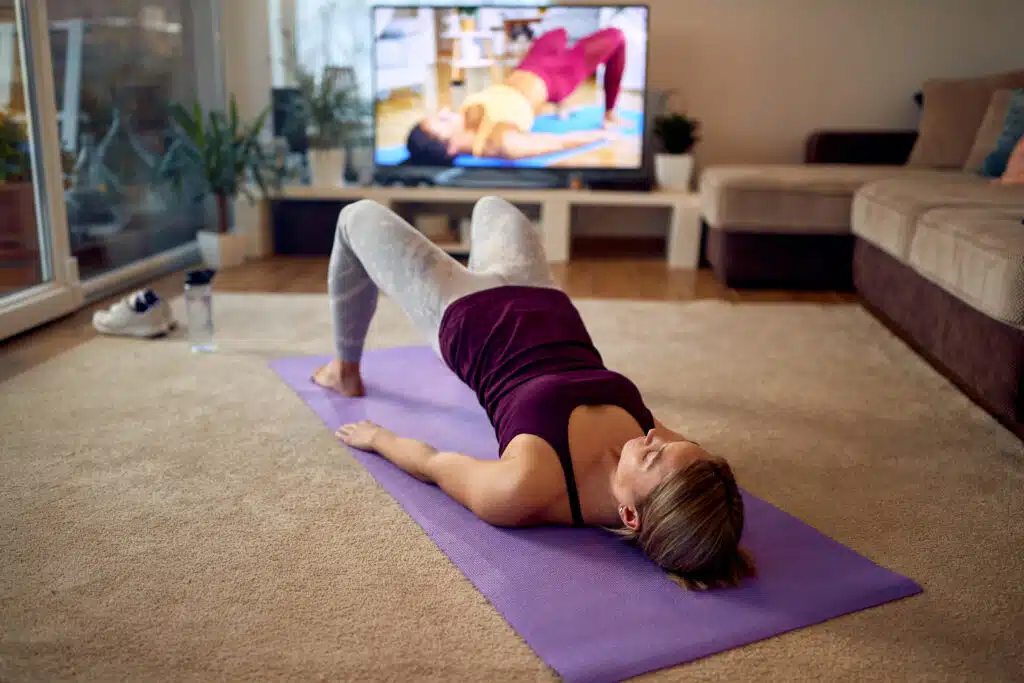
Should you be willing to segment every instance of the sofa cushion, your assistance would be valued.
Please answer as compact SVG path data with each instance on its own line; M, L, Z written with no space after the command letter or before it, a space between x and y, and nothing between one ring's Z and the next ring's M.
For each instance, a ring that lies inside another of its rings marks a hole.
M923 89L923 108L918 137L907 163L912 167L942 169L962 169L969 156L976 136L988 109L993 93L1001 89L1024 88L1024 70L994 74L975 78L955 79L934 79L927 82Z
M1024 327L1024 205L1020 210L1012 211L972 208L945 208L928 211L920 219L910 249L908 265L921 275L985 314L1008 324Z
M855 235L870 242L905 263L918 219L928 210L944 207L1019 208L1024 207L1024 187L1000 184L972 173L948 172L934 172L925 176L906 176L867 183L857 192L852 202L852 228Z
M926 174L930 172L895 166L841 165L815 164L785 165L712 166L701 175L700 190L703 217L711 228L754 232L842 234L849 233L851 199L856 190L868 181L897 176Z
M963 167L964 171L979 171L985 159L992 151L996 149L997 143L1004 130L1013 90L1006 89L996 91L991 98L988 109L977 133L968 158Z

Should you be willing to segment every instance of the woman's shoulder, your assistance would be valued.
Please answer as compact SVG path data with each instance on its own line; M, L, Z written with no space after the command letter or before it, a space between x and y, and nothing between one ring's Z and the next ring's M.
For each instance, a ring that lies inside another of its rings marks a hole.
M521 433L512 438L501 455L502 461L517 462L517 468L523 476L531 479L542 478L551 473L560 473L560 467L557 454L552 446L544 439L536 435L527 433Z
M531 434L519 434L509 442L501 456L503 461L507 461L515 472L517 492L517 499L520 504L528 508L538 523L551 520L543 519L551 509L567 498L564 475L557 455L552 447L543 439Z

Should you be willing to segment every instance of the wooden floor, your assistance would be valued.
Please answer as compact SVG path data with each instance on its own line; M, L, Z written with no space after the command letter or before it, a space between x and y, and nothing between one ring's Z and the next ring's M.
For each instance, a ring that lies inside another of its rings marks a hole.
M663 258L639 258L628 260L593 259L574 259L571 263L554 267L556 277L563 289L576 298L617 298L668 301L684 301L700 299L717 299L740 302L794 302L847 303L857 301L856 295L850 293L766 291L738 291L721 286L708 270L669 270ZM272 257L220 272L215 281L215 291L228 292L326 294L327 258ZM113 297L5 342L0 342L0 382L97 336L90 324L92 312L116 301L118 297ZM159 279L151 284L160 296L170 299L181 294L185 273L179 272Z

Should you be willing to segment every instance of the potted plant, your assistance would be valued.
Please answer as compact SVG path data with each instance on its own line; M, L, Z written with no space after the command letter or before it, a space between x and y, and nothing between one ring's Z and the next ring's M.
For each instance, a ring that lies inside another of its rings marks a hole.
M656 117L655 122L654 133L661 143L661 151L655 155L655 174L658 185L665 189L686 192L690 192L693 167L692 149L698 141L699 122L683 114L677 113L669 113Z
M27 133L24 124L5 111L0 111L0 183L30 182L30 162Z
M464 6L458 8L458 13L460 20L460 26L463 32L472 32L476 30L476 17L478 12L478 8L474 6Z
M254 188L264 200L268 194L268 186L278 187L280 177L272 154L263 149L259 138L269 107L262 112L250 123L243 123L239 117L236 100L232 94L227 113L212 110L205 116L197 104L190 110L178 103L171 103L172 140L165 154L155 167L158 181L170 181L179 193L188 184L192 189L192 196L185 198L194 201L204 201L211 196L214 200L216 220L214 230L200 230L197 236L204 263L215 268L237 265L245 260L245 235L231 231L233 205L240 193L251 203L255 203Z
M368 126L367 122L371 109L362 98L352 68L325 67L319 75L305 68L294 59L292 76L299 95L290 119L292 126L304 126L308 142L312 185L335 185L342 182L346 165L346 148L364 139Z
M0 248L12 249L23 256L38 249L37 230L34 214L34 195L31 174L31 161L27 132L23 123L4 111L0 111Z

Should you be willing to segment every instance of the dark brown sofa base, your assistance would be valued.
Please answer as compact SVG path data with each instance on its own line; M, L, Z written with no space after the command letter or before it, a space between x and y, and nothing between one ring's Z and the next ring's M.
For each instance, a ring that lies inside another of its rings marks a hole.
M866 308L977 403L1020 437L1024 435L1024 332L985 315L919 275L912 269L871 243L857 239L853 264L854 280Z
M853 290L852 263L854 239L852 235L823 235L732 231L727 228L706 229L705 255L713 270L716 280L729 287L740 288L763 288Z

